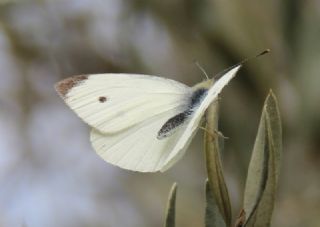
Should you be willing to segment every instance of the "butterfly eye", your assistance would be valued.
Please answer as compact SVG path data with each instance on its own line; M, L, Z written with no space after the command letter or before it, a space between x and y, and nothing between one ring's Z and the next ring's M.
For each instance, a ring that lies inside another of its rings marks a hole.
M107 100L107 98L103 96L102 96L98 98L99 102L102 103L106 102Z

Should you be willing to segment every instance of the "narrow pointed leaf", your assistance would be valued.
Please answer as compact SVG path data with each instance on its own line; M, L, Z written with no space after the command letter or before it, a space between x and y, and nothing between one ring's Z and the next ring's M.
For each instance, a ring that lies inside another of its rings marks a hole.
M178 184L174 183L170 191L167 205L166 214L165 227L175 227L175 215L176 197L177 185Z
M269 162L273 161L268 157L273 154L270 151L270 143L267 128L268 126L265 120L265 125L264 127L265 131L264 135L265 137L264 144L264 148L261 155L261 170L259 178L257 177L256 181L260 180L256 184L257 188L255 192L256 194L254 198L255 198L255 200L252 204L252 205L251 209L244 226L252 226L252 227L256 226L257 217L258 211L260 208L262 199L266 190L268 178L269 176ZM259 217L259 219L263 218L265 217Z
M226 225L224 220L220 212L214 197L209 183L207 179L206 184L206 201L205 220L205 227L225 227Z
M271 218L273 210L275 197L278 181L280 161L280 157L282 148L282 135L281 124L277 101L271 90L265 102L262 113L258 131L249 166L244 198L244 208L247 218L245 225L247 227L265 227L270 226Z
M206 113L206 130L204 136L204 145L206 160L207 173L211 191L217 207L225 223L225 226L229 227L231 224L231 208L229 196L227 188L225 182L221 162L219 145L219 141L217 133L218 127L218 103L216 102L210 105Z

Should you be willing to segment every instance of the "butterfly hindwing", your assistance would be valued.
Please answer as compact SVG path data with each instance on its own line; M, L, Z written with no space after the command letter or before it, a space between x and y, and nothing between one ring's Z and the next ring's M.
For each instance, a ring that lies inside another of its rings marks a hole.
M174 134L167 138L161 139L157 139L157 134L162 125L166 122L168 118L177 113L174 111L168 111L168 112L160 114L150 119L140 123L124 131L110 135L105 135L94 129L91 132L91 143L98 154L106 161L110 163L122 167L120 168L143 172L153 172L161 170L164 165L166 160L172 151L183 131L183 127L179 128Z

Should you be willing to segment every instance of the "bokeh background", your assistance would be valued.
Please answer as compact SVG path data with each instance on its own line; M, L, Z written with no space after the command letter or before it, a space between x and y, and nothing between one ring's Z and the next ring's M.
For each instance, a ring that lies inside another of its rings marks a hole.
M233 206L233 215L237 215L241 206L247 168L264 99L271 87L278 97L283 121L284 149L279 189L273 219L273 226L308 227L320 226L320 73L320 2L316 0L255 1L251 0L165 0L161 1L139 0L48 0L20 1L0 0L0 227L57 227L108 226L139 227L162 226L168 192L173 182L178 182L177 226L203 226L205 168L202 147L202 132L198 133L186 155L180 162L164 174L145 174L130 172L108 164L99 158L92 149L89 142L89 128L69 110L55 92L52 85L59 80L75 74L111 72L138 73L157 75L177 80L192 85L204 79L203 73L193 63L197 59L211 76L236 63L267 48L272 50L271 54L250 62L244 66L238 76L223 92L221 98L220 129L228 138L223 155L224 168Z

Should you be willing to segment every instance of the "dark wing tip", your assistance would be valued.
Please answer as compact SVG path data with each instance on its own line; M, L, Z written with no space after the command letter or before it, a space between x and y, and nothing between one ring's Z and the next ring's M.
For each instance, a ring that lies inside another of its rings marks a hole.
M65 98L69 91L74 87L80 82L85 80L88 79L88 75L79 75L77 76L73 76L65 79L56 83L54 87L58 94L63 98Z

